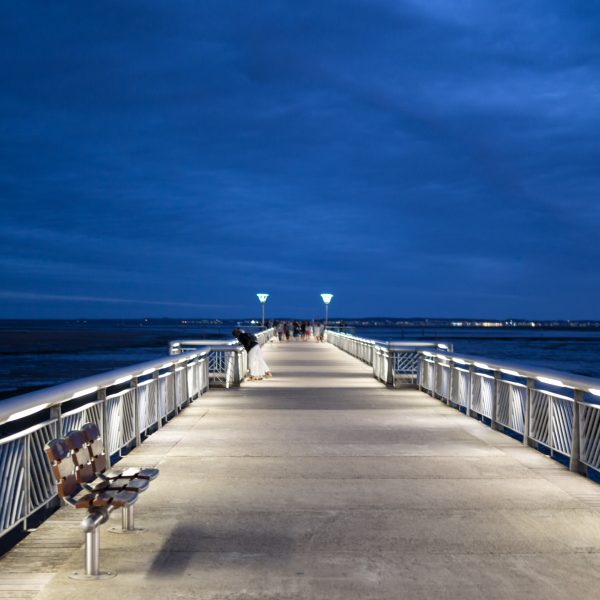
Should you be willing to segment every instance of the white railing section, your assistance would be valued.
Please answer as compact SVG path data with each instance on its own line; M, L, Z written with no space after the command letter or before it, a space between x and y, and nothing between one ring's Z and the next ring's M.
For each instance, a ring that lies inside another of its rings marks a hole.
M420 389L471 416L479 419L496 429L521 438L524 444L534 447L568 463L572 471L586 473L588 468L600 471L600 380L516 363L484 359L465 355L420 351L419 382Z
M387 343L358 337L350 334L333 331L327 328L326 335L327 341L353 356L373 367L373 375L379 380L393 387L403 384L411 384L416 385L420 358L419 351L424 349L443 350L452 350L451 345L434 342L411 341L401 342L391 342Z
M218 386L228 388L232 385L240 383L245 377L247 370L247 354L236 340L230 341L200 340L189 339L185 340L174 340L169 343L169 355L178 355L182 352L189 351L208 346L212 347L209 359L209 369L210 383L212 387ZM273 327L259 332L254 335L261 346L274 338L276 332Z
M139 445L151 431L160 427L209 388L208 366L210 357L210 348L199 351L182 354L176 361L168 362L163 358L89 377L4 400L0 404L0 425L2 429L0 440L0 537L20 525L26 528L28 519L37 511L47 505L56 498L54 479L43 449L46 442L53 438L62 436L90 421L97 422L101 430L107 455L114 461L134 446Z
M531 446L569 464L570 470L586 474L591 469L600 472L600 380L516 363L485 359L453 353L450 345L431 342L405 342L385 343L327 330L327 341L372 366L374 377L393 387L401 383L415 383L420 389L471 416L489 424L492 428L522 439L524 444Z
M26 529L33 514L56 501L56 489L53 476L43 448L50 439L60 437L90 421L99 424L107 456L113 461L141 443L149 433L159 428L213 386L229 387L243 382L247 363L246 353L238 343L207 341L203 345L193 342L194 350L186 350L187 342L179 341L176 354L85 378L4 400L0 404L0 537L20 526ZM263 344L273 336L272 329L260 333L259 339Z

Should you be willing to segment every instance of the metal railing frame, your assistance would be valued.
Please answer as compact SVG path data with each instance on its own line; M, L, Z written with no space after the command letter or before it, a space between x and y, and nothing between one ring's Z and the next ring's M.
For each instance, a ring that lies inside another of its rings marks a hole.
M600 471L600 380L574 374L534 367L522 363L494 360L460 354L420 351L419 387L425 392L464 412L487 423L494 429L515 435L522 439L523 444L534 447L568 463L571 471L587 474L589 469Z
M373 374L375 378L392 387L397 387L401 385L416 385L418 376L419 350L427 349L440 350L452 350L452 345L443 343L424 341L382 342L370 339L362 338L356 336L327 329L326 338L328 342L373 367Z
M0 426L12 429L11 433L0 438L0 538L21 526L26 530L33 514L57 502L56 488L50 466L43 449L46 442L53 438L60 437L90 421L98 422L109 461L117 460L132 448L143 443L145 437L175 416L212 387L239 385L244 379L247 362L246 351L236 342L217 343L210 341L201 345L194 344L194 351L181 348L176 354L91 376L0 401ZM264 343L273 337L274 329L262 331L259 340ZM19 431L19 422L24 423Z
M248 369L247 354L243 348L236 340L226 341L183 339L171 341L169 345L169 355L177 355L185 351L193 350L207 346L211 346L211 351L209 363L209 371L211 387L223 387L228 388L232 385L239 385L245 378ZM254 334L261 346L273 339L276 334L275 328L270 328Z
M600 471L600 380L570 373L546 369L521 363L496 360L454 353L450 345L430 342L405 342L388 344L327 330L327 341L372 366L375 378L395 388L399 381L416 385L419 389L470 416L490 425L494 429L522 439L523 444L533 447L569 464L569 470L586 475ZM407 375L399 372L394 356L412 349L418 362L416 368L408 370Z

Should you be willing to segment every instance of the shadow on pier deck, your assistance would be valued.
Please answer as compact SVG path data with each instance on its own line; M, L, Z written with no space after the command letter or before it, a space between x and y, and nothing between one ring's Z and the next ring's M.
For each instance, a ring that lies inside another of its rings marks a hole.
M417 391L389 390L372 378L372 369L329 345L299 342L269 345L264 352L276 375L273 380L243 384L242 388L209 392L132 452L122 464L160 466L161 474L137 506L137 524L147 530L135 535L112 535L102 528L101 566L118 571L116 579L94 582L71 581L66 574L82 565L81 513L63 508L0 561L0 598L150 598L321 598L330 600L357 598L532 599L597 598L600 556L600 487L548 458Z

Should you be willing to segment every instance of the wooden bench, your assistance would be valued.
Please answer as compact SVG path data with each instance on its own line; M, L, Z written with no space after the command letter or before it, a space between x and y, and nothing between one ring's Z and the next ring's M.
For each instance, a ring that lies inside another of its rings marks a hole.
M118 508L122 508L122 527L111 531L127 533L137 531L134 525L133 507L140 494L148 488L150 480L155 479L159 473L157 469L134 468L106 470L108 463L97 424L87 423L79 430L70 431L64 438L53 439L46 444L44 449L50 461L57 486L58 495L67 504L76 509L87 509L87 514L81 524L85 534L85 572L73 572L70 577L77 579L97 579L115 576L115 572L99 570L99 526L108 521L111 512Z

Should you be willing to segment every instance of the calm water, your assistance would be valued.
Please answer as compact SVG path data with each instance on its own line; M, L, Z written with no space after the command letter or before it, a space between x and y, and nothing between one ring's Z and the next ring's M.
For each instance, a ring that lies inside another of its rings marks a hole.
M0 321L0 398L121 367L166 355L169 341L180 338L229 339L233 322L216 325L198 322L162 321L129 321ZM457 352L518 361L600 378L600 332L543 330L465 329L356 327L356 335L384 341L426 339L451 342Z
M44 387L167 355L169 341L180 338L222 339L230 337L231 323L219 326L199 323L181 322L175 320L157 321L0 321L0 398L5 398L29 390Z

